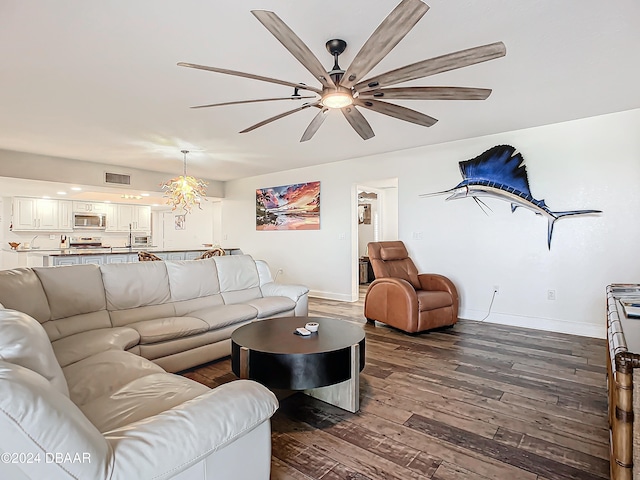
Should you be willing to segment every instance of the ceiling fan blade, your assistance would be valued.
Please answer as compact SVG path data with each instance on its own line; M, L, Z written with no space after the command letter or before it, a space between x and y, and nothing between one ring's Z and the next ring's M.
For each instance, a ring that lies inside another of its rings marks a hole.
M502 41L490 44L463 50L425 60L390 71L363 81L355 85L354 89L361 93L372 90L452 70L461 68L501 57L506 55L506 48Z
M252 10L252 14L260 21L293 56L327 88L334 88L336 87L333 81L318 59L301 39L273 12L261 10Z
M364 100L356 99L355 104L382 114L397 118L405 121L417 124L422 126L429 127L436 123L437 119L408 108L393 104L372 99L366 99Z
M304 142L310 140L314 135L320 127L326 118L328 113L328 108L322 108L314 118L308 126L300 140L300 142Z
M365 140L367 140L375 136L375 135L370 125L363 115L353 106L342 107L341 110L347 120L357 133Z
M383 21L364 44L341 79L340 84L345 87L350 88L357 82L362 80L409 32L428 10L429 6L419 0L403 0Z
M307 103L295 109L290 110L285 112L269 118L247 128L238 133L246 133L268 124L272 122L297 112L313 106L317 106L321 103L318 101L311 104Z
M412 87L390 88L373 90L360 94L358 98L363 99L375 98L379 100L394 99L419 100L484 100L492 93L491 89L465 87L442 87L429 86L425 87Z
M286 100L299 100L303 99L316 98L315 96L291 96L287 97L283 97L262 99L250 100L236 101L212 104L193 106L189 108L195 109L212 107L232 105L241 104L256 103L273 101Z
M233 70L219 68L195 64L183 62L180 62L176 65L180 66L204 70L230 75L242 77L277 84L288 86L299 89L312 91L321 95L322 90L318 88L309 86L301 83L295 83L276 79Z

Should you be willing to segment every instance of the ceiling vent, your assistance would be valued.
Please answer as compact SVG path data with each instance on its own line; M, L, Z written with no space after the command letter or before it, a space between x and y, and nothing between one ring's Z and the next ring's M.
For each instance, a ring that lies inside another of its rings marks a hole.
M109 184L124 185L131 185L131 176L126 174L121 174L115 173L105 172L105 183Z

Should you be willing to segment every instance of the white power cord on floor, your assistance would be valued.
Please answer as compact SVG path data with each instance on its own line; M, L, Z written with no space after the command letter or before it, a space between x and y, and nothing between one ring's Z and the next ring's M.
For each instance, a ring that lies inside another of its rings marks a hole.
M490 316L491 310L495 297L497 293L497 290L494 289L493 293L489 307L488 312L486 316L480 320L478 321L483 322Z

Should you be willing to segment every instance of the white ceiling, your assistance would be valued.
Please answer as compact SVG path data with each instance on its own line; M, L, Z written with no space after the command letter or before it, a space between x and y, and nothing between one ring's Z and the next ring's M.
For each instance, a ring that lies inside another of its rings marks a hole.
M0 148L173 173L182 169L181 149L189 149L189 173L209 178L225 180L552 123L640 107L638 51L640 47L640 2L634 0L606 2L591 0L549 0L527 1L499 0L426 0L431 9L404 39L370 74L375 74L427 58L501 40L507 47L506 57L410 83L416 85L449 85L493 88L493 94L485 101L415 101L402 103L439 119L435 127L425 128L367 111L363 112L377 135L363 142L338 112L333 112L312 140L301 145L298 140L316 112L308 109L243 135L236 132L296 105L288 101L193 110L187 107L198 104L291 95L288 87L179 67L179 61L210 65L319 86L314 79L249 12L253 9L274 10L305 42L329 70L333 63L323 44L330 38L343 38L349 45L340 62L345 69L360 47L399 0L351 1L240 0L220 2L196 0L55 0L1 0L0 9Z

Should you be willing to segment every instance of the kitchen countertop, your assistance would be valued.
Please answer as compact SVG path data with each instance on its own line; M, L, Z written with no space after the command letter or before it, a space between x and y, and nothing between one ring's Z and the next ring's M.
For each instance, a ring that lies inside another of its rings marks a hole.
M101 255L118 254L137 253L141 251L161 253L184 252L204 252L210 250L210 248L174 249L161 249L157 247L104 247L102 248L78 248L56 249L3 249L3 251L19 253L27 253L38 254L44 256L66 256L89 255ZM227 248L223 247L226 251L233 250L240 250L237 248Z

